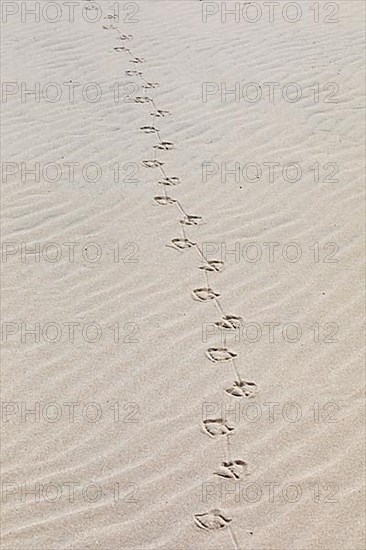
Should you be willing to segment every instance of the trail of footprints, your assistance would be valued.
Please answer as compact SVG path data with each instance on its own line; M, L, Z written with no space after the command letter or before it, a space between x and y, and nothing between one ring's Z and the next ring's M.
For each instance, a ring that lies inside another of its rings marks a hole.
M153 99L146 95L146 91L157 88L160 84L146 80L142 72L138 70L125 70L126 76L138 78L142 82L143 96L134 97L134 103L148 106L152 123L139 127L142 133L157 136L158 142L152 146L154 154L152 159L142 160L142 164L145 168L159 170L161 176L157 183L163 192L153 198L155 203L162 206L175 206L180 214L179 224L181 236L174 238L166 245L181 254L192 248L197 251L200 261L199 270L204 273L204 286L195 288L192 292L192 297L195 301L203 303L213 302L217 310L219 318L215 324L222 331L226 342L226 333L237 330L241 325L243 319L239 316L225 313L219 300L220 294L214 290L209 281L209 274L220 273L224 267L224 262L217 260L208 261L199 244L187 237L186 228L203 224L204 220L201 216L189 214L178 199L174 198L171 194L171 189L182 182L178 176L168 176L164 168L165 162L157 159L157 151L171 151L174 147L173 142L162 139L160 130L156 125L155 119L161 119L171 114L168 110L158 109ZM211 438L226 438L226 452L227 456L221 463L213 474L222 478L234 480L239 480L248 474L248 465L244 460L231 458L231 449L230 438L235 430L228 422L221 418L211 418L203 421L203 431ZM206 351L207 360L215 364L231 362L235 375L235 379L230 387L225 389L225 393L235 398L253 398L257 393L257 385L253 382L247 381L242 378L236 363L237 353L225 347L209 347ZM219 510L214 509L205 513L194 515L195 524L200 528L208 531L227 528L230 532L235 547L239 550L239 545L231 525L232 519ZM107 22L102 28L116 31L118 40L123 42L132 40L133 36L129 34L123 34L114 23L114 16L110 15L105 18ZM130 62L134 64L143 64L145 59L135 56L127 46L116 46L113 50L118 53L126 53L131 57Z

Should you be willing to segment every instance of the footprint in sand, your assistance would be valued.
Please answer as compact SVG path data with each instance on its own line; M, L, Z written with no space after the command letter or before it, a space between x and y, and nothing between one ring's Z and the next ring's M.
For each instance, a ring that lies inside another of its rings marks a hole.
M201 270L211 272L222 272L224 267L224 262L217 260L210 260L212 261L208 261L206 265L200 267Z
M221 295L217 293L216 293L210 288L198 288L193 291L193 299L194 299L201 302L209 301L219 297Z
M126 76L142 76L143 73L139 71L133 70L128 70L126 71L125 72Z
M159 108L156 112L152 113L150 114L158 118L164 118L166 116L172 114L169 111L165 110L159 110Z
M191 248L197 244L193 242L188 239L178 238L171 240L172 245L166 245L179 251L180 251Z
M145 62L146 60L144 58L140 58L136 57L134 59L130 60L130 63L139 64L141 64Z
M154 199L155 202L160 205L170 205L176 203L176 200L169 197L159 196L154 197Z
M162 141L162 142L158 144L153 146L156 149L161 150L165 150L167 151L173 149L174 145L172 142L166 141Z
M219 328L227 330L235 330L239 329L242 324L243 320L241 317L232 315L226 315L219 321L214 324Z
M199 216L186 215L186 217L180 221L181 224L189 226L197 226L202 224L203 222L203 218Z
M142 165L147 168L158 168L164 165L164 162L163 162L156 160L144 160L143 162L142 160Z
M215 530L227 528L232 520L225 514L222 511L214 509L206 513L194 515L196 525L200 528L206 530Z
M126 48L128 47L123 46L119 46L117 47L113 47L114 51L119 52L130 52L130 49Z
M146 82L142 87L142 88L149 89L154 89L160 86L159 83L150 82Z
M258 389L257 385L253 382L244 381L238 382L236 380L232 386L225 390L225 392L238 398L247 397L251 398L258 394Z
M221 477L229 479L242 479L244 476L249 475L248 469L248 465L245 461L241 460L234 460L232 461L223 461L219 469L215 474Z
M205 432L212 437L214 437L228 434L234 430L234 428L227 424L225 422L223 419L208 419L203 421L204 427Z
M211 347L213 348L209 348L206 352L206 356L213 362L222 362L229 361L236 357L237 353L231 352L226 348L221 348Z
M152 99L146 96L145 97L141 96L137 96L134 98L134 102L140 104L151 103Z
M157 182L161 185L170 186L175 186L181 183L181 181L179 177L167 177Z
M159 129L153 126L144 126L140 127L141 132L142 130L145 134L149 134L158 133L160 131Z

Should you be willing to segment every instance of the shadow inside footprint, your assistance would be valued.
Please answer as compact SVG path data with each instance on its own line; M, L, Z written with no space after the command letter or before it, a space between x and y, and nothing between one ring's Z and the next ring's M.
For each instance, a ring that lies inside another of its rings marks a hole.
M193 299L194 299L201 302L209 301L219 297L221 295L217 293L216 293L210 288L198 288L193 291Z
M162 141L162 142L158 144L153 146L155 149L162 150L169 150L173 149L174 145L172 142L166 141Z
M164 162L163 162L156 160L144 160L143 162L142 160L142 165L147 168L156 168L160 167L164 165Z
M181 181L179 177L167 177L157 182L161 185L169 186L173 186L177 185L181 183Z
M208 263L207 264L200 267L201 270L211 272L222 272L224 268L224 262L217 260L211 260L206 262Z
M134 102L140 104L151 103L152 99L146 96L145 97L141 96L137 96L134 98Z
M185 218L180 220L180 223L184 225L191 226L197 226L202 224L203 222L203 218L199 216L197 216L187 215Z
M169 197L159 196L154 197L154 199L155 202L160 205L170 205L176 203L176 200Z
M208 419L203 421L204 427L205 432L212 437L214 437L228 434L235 429L229 425L225 423L223 419Z
M126 71L125 72L126 76L142 76L143 73L139 71L135 70L128 70Z
M252 398L258 393L258 389L257 385L253 382L249 382L245 381L238 382L236 381L231 387L225 390L229 394L239 398L246 397Z
M147 82L142 86L142 88L149 89L154 89L158 87L159 87L159 83Z
M168 115L171 114L169 111L165 110L159 110L159 108L156 112L152 113L150 114L158 118L163 118Z
M219 510L210 510L209 512L202 514L195 514L194 516L196 525L200 528L206 530L215 530L227 528L232 520L222 512Z
M179 251L180 251L191 248L197 244L193 242L188 239L178 238L171 240L172 245L166 245Z
M216 326L222 329L229 330L235 330L239 329L242 324L243 320L241 317L232 315L226 315L219 321L215 323Z
M214 474L228 479L240 479L247 475L249 475L248 470L248 465L245 461L241 460L236 460L232 461L223 461L219 470Z
M159 133L157 132L161 131L157 128L153 126L142 126L144 127L140 127L140 130L147 134Z
M231 352L226 348L221 348L211 347L213 348L209 348L206 352L207 357L213 362L220 362L229 361L236 357L237 353Z

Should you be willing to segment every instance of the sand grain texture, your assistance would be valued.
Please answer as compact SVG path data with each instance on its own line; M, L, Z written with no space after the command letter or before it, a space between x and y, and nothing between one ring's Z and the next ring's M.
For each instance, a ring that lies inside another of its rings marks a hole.
M195 0L138 0L138 23L114 23L133 39L122 42L106 18L93 25L81 19L23 24L15 15L2 25L2 81L10 82L99 83L103 91L101 100L92 104L76 93L74 102L22 101L15 95L2 104L3 161L18 163L98 162L103 172L100 182L90 183L79 176L71 183L65 170L57 184L15 174L2 183L2 241L18 245L55 242L63 248L59 262L22 260L19 250L2 265L3 323L55 323L64 328L60 342L10 335L2 350L2 402L60 404L64 413L57 422L10 414L2 425L3 482L14 484L18 491L1 504L3 549L228 550L236 546L250 550L358 550L364 547L364 478L363 451L364 415L362 341L364 174L364 2L340 0L339 24L314 23L307 8L301 21L292 25L281 19L270 24L266 18L253 25L213 17L203 24L201 3ZM202 82L226 83L229 90L238 82L297 82L306 92L302 101L221 102L219 93L202 103ZM202 162L233 163L297 162L305 169L301 181L240 181L215 175L202 182ZM197 300L192 291L212 287L225 313L260 326L264 334L252 344L227 331L224 343L219 330L203 341L203 330L221 320L216 300ZM210 419L219 419L225 405L236 412L228 416L235 429L230 437L230 457L248 464L239 481L216 476L224 460L229 461L226 436L210 437L203 423L202 409L214 403ZM158 87L146 90L155 105L113 101L114 82L142 84L138 77L125 74L136 69ZM182 239L182 227L191 243L213 243L214 259L224 261L222 273L199 270L205 264L194 245L178 253L171 240ZM213 348L225 348L236 354L235 363L244 380L257 384L257 396L237 398L226 392L236 378L230 356ZM89 343L79 335L71 343L64 325L68 322L100 324L103 332L99 342ZM52 483L64 487L60 499L21 497L22 482L29 488ZM200 529L193 517L219 508L231 522L219 529ZM191 215L202 217L204 224L182 226L176 204L164 206L153 200L165 190ZM315 83L338 83L338 103L314 102L310 88ZM173 151L153 150L160 141L155 133L146 134L139 128L152 125L149 111L155 106L171 114L154 120L162 139L174 143ZM228 252L251 242L260 247L264 257L255 263L231 253L221 258L223 244ZM338 182L324 181L329 170L316 182L310 169L315 163L339 165ZM160 186L161 171L144 167L142 160L162 160L167 177L180 177L180 185ZM116 163L137 165L137 174L114 181L112 167ZM97 403L103 414L98 422L85 421L80 411L87 403ZM297 263L284 260L281 251L290 242L299 244L303 255ZM291 343L281 336L285 323L296 323L303 330L299 341ZM103 252L98 262L86 261L81 252L87 243L95 242ZM282 415L286 403L295 403L302 417L294 422ZM93 482L103 491L96 503L80 491ZM275 341L270 343L265 323L280 323ZM66 402L81 403L73 423L67 415ZM274 263L268 260L267 242L280 243ZM134 65L120 47L125 46L146 62ZM74 263L69 262L64 243L77 243ZM66 483L78 483L74 503L67 498ZM282 496L287 483L302 488L298 499L289 488L288 499ZM336 263L323 261L335 250L326 243L337 243ZM114 262L114 243L120 243L122 261ZM320 262L314 262L314 243L319 243ZM320 342L314 341L314 324L320 326ZM261 494L240 490L249 483ZM336 325L336 341L325 341ZM115 419L115 402L121 403L119 420ZM276 484L274 499L269 497L269 484ZM120 326L119 342L110 327ZM270 420L268 403L277 404ZM115 502L116 483L122 496ZM204 502L204 490L213 491ZM255 409L262 417L253 422Z

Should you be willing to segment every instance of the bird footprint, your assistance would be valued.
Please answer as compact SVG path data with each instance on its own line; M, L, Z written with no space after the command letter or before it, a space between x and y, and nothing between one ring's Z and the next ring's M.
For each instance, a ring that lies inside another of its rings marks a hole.
M223 419L208 419L203 421L204 427L205 432L209 434L212 438L220 435L227 435L235 429L229 425L225 423Z
M223 272L224 262L217 260L212 260L207 262L207 265L201 266L199 269L210 272Z
M223 461L221 466L215 474L221 477L232 479L241 479L243 476L248 475L248 465L245 461L241 460L236 460L232 461Z
M213 348L209 348L206 352L207 357L213 362L220 362L229 361L236 357L237 353L231 352L226 348L221 348L211 347Z
M199 216L186 215L186 217L180 221L181 224L189 226L197 226L203 223L203 218Z
M172 142L166 141L162 141L162 142L154 146L155 149L164 150L169 150L173 149L174 145Z
M159 129L153 126L142 126L144 127L140 127L140 130L147 134L158 133L159 131Z
M227 527L232 520L219 510L215 509L203 514L195 514L194 516L196 525L200 528L206 530L212 530L223 529Z
M241 325L243 320L241 317L232 315L226 315L219 321L215 323L216 326L222 329L231 330L237 330Z
M163 118L168 115L170 114L170 112L166 110L159 110L159 109L155 112L150 114L158 118Z
M142 88L149 89L153 89L159 87L159 83L147 82L142 86Z
M168 205L173 204L177 201L169 197L159 196L157 196L153 198L155 202L160 205Z
M229 394L239 398L244 397L248 397L252 398L258 393L258 389L257 385L253 382L242 381L238 382L236 381L231 387L225 390Z
M163 166L164 164L163 162L156 160L144 160L143 162L142 160L142 165L148 168L154 168Z
M221 295L217 293L216 293L210 288L198 288L193 291L193 298L196 300L201 302L208 301L212 300L219 297Z
M174 186L180 183L181 181L179 177L167 177L159 181L159 184L167 186Z
M146 96L145 97L141 96L137 96L134 98L134 102L137 103L142 104L146 103L150 103L152 101L151 98L150 98Z
M127 76L142 76L143 73L139 71L133 70L129 70L125 71L125 73Z
M166 245L180 251L183 250L191 248L197 244L193 242L188 239L178 238L171 240L172 245Z

